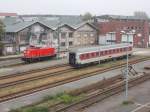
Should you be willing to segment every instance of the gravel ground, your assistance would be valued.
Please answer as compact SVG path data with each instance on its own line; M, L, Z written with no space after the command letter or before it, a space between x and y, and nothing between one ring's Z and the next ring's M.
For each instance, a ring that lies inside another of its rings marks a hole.
M137 55L146 56L150 56L150 49L148 48L134 48L133 51L134 53L132 54Z
M11 100L6 102L0 103L0 110L1 110L0 112L6 112L13 108L17 108L23 106L28 105L32 103L34 103L41 100L44 96L57 94L58 93L65 91L67 91L75 89L89 85L97 82L103 79L104 78L108 78L116 75L121 74L121 69L116 69L118 70L114 70L110 71L90 77L82 79L83 80L76 81L66 84L62 85L52 88L39 92L33 94L18 98ZM150 59L149 61L143 62L140 63L135 65L135 69L140 72L144 71L143 67L149 65L150 63ZM100 112L102 111L97 111ZM105 112L107 112L106 110Z
M88 108L87 108L81 112L142 112L138 109L142 108L142 106L148 103L150 103L150 81L146 81L148 82L145 82L135 87L134 87L129 90L129 99L134 102L133 104L125 105L122 104L122 101L123 103L125 97L125 93L123 92L117 95L115 95L99 103L97 103ZM150 111L150 106L149 109Z

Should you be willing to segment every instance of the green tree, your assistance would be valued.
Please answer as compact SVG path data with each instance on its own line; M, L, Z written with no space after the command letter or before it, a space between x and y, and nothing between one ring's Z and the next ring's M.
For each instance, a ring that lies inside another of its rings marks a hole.
M2 38L4 31L4 25L2 21L0 19L0 53L1 55L3 45L2 42Z
M87 21L92 19L92 17L93 17L91 13L87 12L83 15L82 16L83 21Z

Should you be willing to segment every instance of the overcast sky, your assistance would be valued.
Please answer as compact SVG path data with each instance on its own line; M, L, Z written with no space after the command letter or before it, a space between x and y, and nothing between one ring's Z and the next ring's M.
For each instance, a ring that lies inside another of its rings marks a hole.
M128 15L132 15L134 11L145 11L149 16L150 14L150 0L0 0L0 12L15 12L19 14L67 14L71 15L76 14L74 15L84 14L85 12L89 12L95 15L108 14L113 14Z

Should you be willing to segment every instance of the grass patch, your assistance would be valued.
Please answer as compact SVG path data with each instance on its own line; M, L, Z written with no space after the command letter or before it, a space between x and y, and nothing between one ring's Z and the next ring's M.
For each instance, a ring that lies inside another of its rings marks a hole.
M49 96L44 97L43 100L36 104L31 105L31 106L24 107L17 109L9 111L12 112L48 112L49 107L53 105L57 104L61 102L67 105L76 101L78 101L82 99L84 97L83 94L82 94L78 96L74 96L65 92L61 93L59 93L54 96L49 95Z
M43 99L46 101L50 100L66 103L64 104L68 104L78 100L82 97L80 96L74 96L70 94L63 92L64 93L60 93L54 96L47 96Z
M20 109L14 110L9 111L11 112L49 112L49 111L48 107L41 107L35 106L33 107L29 107L22 110Z
M123 101L122 104L123 105L135 104L134 103L134 102L130 100L125 100L127 101Z

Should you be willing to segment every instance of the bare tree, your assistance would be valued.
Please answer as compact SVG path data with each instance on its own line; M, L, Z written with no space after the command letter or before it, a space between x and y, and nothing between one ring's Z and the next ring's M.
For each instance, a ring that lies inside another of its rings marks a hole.
M82 17L83 21L87 21L92 19L92 14L88 12L86 12Z
M134 14L134 16L140 19L148 19L149 18L146 12L142 11L135 11Z

